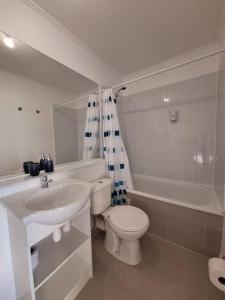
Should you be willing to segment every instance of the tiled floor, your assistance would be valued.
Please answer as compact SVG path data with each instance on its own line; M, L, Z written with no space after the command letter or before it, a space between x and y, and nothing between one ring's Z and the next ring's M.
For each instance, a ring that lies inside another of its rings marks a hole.
M142 242L143 256L142 262L136 267L126 265L118 261L105 251L103 243L104 239L103 235L99 234L95 239L93 243L93 252L94 278L88 282L88 283L78 296L76 300L167 300L218 300L225 299L224 294L212 286L208 278L207 259L200 255L152 236L146 236Z

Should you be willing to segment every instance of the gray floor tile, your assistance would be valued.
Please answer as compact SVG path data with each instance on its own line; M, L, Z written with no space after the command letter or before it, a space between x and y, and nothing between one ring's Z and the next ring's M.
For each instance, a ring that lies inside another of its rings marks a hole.
M76 300L221 300L225 298L223 293L213 287L208 278L208 259L203 256L152 235L146 235L142 242L142 246L143 258L140 264L136 266L129 266L117 260L108 253L104 248L104 236L100 233L95 239L93 243L93 252L94 276L80 293Z

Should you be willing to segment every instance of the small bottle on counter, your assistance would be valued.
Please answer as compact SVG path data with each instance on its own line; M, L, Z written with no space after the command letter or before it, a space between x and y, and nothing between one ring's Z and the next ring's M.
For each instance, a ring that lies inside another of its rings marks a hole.
M45 163L45 172L48 173L54 172L54 166L53 161L50 155L51 154L49 154Z
M40 160L40 170L45 170L45 166L46 162L47 161L44 153L41 153Z

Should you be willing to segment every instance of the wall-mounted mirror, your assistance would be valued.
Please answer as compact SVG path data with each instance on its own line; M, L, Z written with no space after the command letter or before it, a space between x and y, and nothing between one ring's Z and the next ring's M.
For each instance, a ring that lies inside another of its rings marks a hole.
M0 111L0 176L13 173L21 169L23 161L38 161L41 152L50 153L57 164L59 164L82 159L82 153L84 128L86 113L86 105L87 101L77 102L56 110L54 108L65 103L91 93L95 93L98 89L97 84L92 81L57 62L15 39L8 36L2 32L0 34L0 102L1 106Z

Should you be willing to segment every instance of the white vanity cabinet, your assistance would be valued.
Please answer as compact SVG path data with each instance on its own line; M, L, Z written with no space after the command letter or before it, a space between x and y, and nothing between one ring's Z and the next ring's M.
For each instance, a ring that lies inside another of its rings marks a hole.
M90 199L80 213L70 221L72 225L69 232L63 232L63 224L51 226L44 225L32 224L25 226L11 214L8 215L9 220L10 240L12 251L12 257L17 299L31 300L48 300L52 299L57 300L73 300L91 277L93 273L92 266L92 251L91 240L90 217ZM33 271L32 268L30 246L37 245L39 260L38 266ZM62 234L61 240L57 243L53 241L52 233L60 227Z
M64 232L63 228L66 223L62 223L55 225L45 225L34 222L26 222L29 218L29 212L26 208L24 199L29 195L35 194L38 186L40 190L40 182L39 178L31 178L23 176L21 177L4 181L0 181L0 211L5 217L0 224L8 238L2 244L3 253L9 252L5 257L12 267L9 271L9 265L0 271L0 278L4 278L4 284L1 283L0 295L0 299L9 300L73 300L91 277L93 276L92 263L91 227L90 222L90 203L91 191L88 195L87 200L82 208L74 215L70 219L71 223L71 227L68 232ZM105 167L104 161L100 160L92 160L94 161L83 162L57 167L55 173L50 176L53 181L52 185L57 184L61 180L67 179L77 181L81 180L86 186L92 186L89 182L94 181L100 178L104 177ZM38 249L39 262L36 268L32 271L31 252L31 247L35 245ZM60 242L53 241L53 233L60 228L62 235ZM7 294L9 287L12 292ZM12 298L12 293L16 296ZM48 189L51 190L51 184Z

